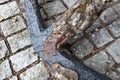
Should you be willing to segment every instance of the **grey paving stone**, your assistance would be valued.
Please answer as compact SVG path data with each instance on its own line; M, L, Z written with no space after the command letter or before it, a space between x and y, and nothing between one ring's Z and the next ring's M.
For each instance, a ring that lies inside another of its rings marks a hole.
M39 5L40 4L44 2L44 0L38 0Z
M120 67L116 69L119 71L120 73Z
M12 63L13 67L15 71L18 71L29 65L34 62L39 58L36 57L38 57L36 53L36 55L32 53L34 53L34 52L33 48L29 48L29 49L22 51L10 57L10 59Z
M8 41L10 45L11 49L13 53L17 51L17 50L22 48L26 46L31 44L30 38L29 34L27 30L26 30L22 32L7 38Z
M46 14L44 13L43 9L40 9L41 14L43 19L47 18Z
M23 80L48 80L49 74L45 66L41 61L40 63L34 66L21 74L20 75L20 79Z
M88 33L96 29L101 26L101 24L99 20L98 19L92 24L93 25L89 27L86 31Z
M44 22L46 27L48 27L53 24L54 24L55 21L53 20L49 20Z
M120 77L116 72L112 71L108 76L113 80L120 80Z
M117 14L114 12L112 8L109 8L103 12L100 17L103 22L105 23L109 23L113 21L117 18Z
M92 52L93 48L92 44L90 42L89 43L87 39L81 39L83 40L79 41L72 46L72 48L71 48L74 53L77 57L81 59L87 55L91 53L89 52Z
M85 64L91 68L103 74L104 73L110 68L112 67L114 63L108 55L103 51L100 52L86 60L87 61L84 61Z
M13 77L8 80L18 80L17 76L13 76Z
M9 78L12 74L8 60L6 60L1 63L0 64L0 80L3 80L5 78Z
M64 2L69 8L73 6L78 0L63 0Z
M117 63L120 63L120 39L117 40L108 47L106 48L107 50L115 60Z
M0 3L4 3L5 2L10 0L0 0Z
M47 13L49 15L47 16L52 16L63 12L67 10L66 9L63 4L62 4L60 0L56 0L54 1L49 3L43 6L43 7Z
M113 23L112 24L108 26L109 30L113 33L115 37L119 37L120 35L120 19L119 19Z
M8 49L5 44L4 40L0 41L0 59L4 57L9 54Z
M5 19L16 14L20 12L19 7L18 7L16 2L14 1L12 2L10 2L6 4L2 5L0 5L0 16L4 18Z
M101 47L109 42L113 40L113 39L105 28L101 29L100 31L93 33L91 37L93 41L96 45L97 47Z
M14 17L10 19L0 23L0 26L5 36L11 35L10 34L18 31L24 28L26 28L25 24L21 17L19 16L15 16L17 17Z
M120 3L114 6L113 5L113 9L120 15Z

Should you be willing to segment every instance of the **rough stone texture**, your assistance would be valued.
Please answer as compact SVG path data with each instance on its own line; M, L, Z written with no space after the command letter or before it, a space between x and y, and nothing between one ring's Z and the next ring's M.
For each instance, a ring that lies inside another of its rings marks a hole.
M107 50L115 60L117 63L120 63L120 39L117 40L108 47L106 48Z
M0 0L0 3L4 3L5 2L10 0Z
M120 75L119 75L114 71L113 71L108 75L111 79L116 80L120 80Z
M66 4L69 8L73 6L78 0L62 0L65 2L63 3L67 3Z
M34 66L21 74L20 75L20 79L23 80L48 80L49 76L48 70L46 68L44 64L45 63L40 62L40 63Z
M43 19L47 18L46 14L44 13L43 9L40 9L41 15Z
M19 8L14 0L13 2L9 2L8 4L1 5L0 8L0 16L1 16L5 19L16 14L20 12Z
M92 25L93 26L91 26L85 31L88 33L96 29L101 26L101 24L98 18Z
M82 40L77 42L72 46L72 50L75 55L79 58L81 59L87 55L91 53L89 52L92 52L93 48L92 44L86 39L82 39Z
M17 17L14 17L10 19L0 23L0 27L1 27L5 36L11 35L10 34L18 31L26 27L21 17L19 16L15 16Z
M33 54L34 52L33 48L29 48L29 49L22 51L10 57L10 59L12 63L13 67L15 71L18 71L29 65L34 62L38 59L37 56L38 55Z
M44 22L46 27L48 27L54 23L54 19L53 21L52 19Z
M6 46L4 41L2 41L4 40L0 41L0 59L8 55L9 54L8 49Z
M18 80L17 76L13 76L13 77L8 80Z
M103 12L100 17L103 22L105 23L109 23L113 21L117 18L117 14L114 12L112 8L109 8Z
M110 68L112 67L114 63L110 57L103 51L102 51L98 53L85 61L84 62L86 65L99 72L103 74Z
M109 30L113 33L115 37L119 37L120 35L120 19L119 19L113 23L112 24L108 26Z
M113 7L113 8L120 16L120 10L119 6L120 8L120 3L114 6Z
M38 0L39 5L40 4L44 2L44 0Z
M26 30L22 32L17 34L10 37L7 38L9 39L7 39L10 45L12 52L16 52L17 50L22 48L26 46L31 44L30 38L29 34L27 30Z
M54 1L49 3L43 6L43 7L47 13L49 17L50 16L51 16L64 12L66 9L62 3L60 2L62 1L56 0Z
M1 63L0 64L0 80L3 80L5 78L9 78L12 74L8 60L6 60Z
M50 71L52 78L52 80L78 80L78 74L76 72L69 69L65 68L59 64L58 63L54 63L56 64L53 64L51 70Z
M109 42L113 40L113 39L105 28L101 29L100 31L93 33L91 37L93 41L96 45L97 47L101 47Z

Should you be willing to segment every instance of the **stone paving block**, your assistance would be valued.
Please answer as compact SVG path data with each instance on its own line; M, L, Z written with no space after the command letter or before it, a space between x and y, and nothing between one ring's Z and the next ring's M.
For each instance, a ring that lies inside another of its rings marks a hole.
M115 37L119 37L120 35L120 19L119 19L113 23L112 24L108 26L109 30L113 33Z
M39 5L40 4L44 2L44 0L38 0Z
M109 8L103 12L100 17L103 22L105 23L109 23L113 21L117 18L117 14L114 12L112 8Z
M114 71L112 71L108 76L113 80L120 80L120 76Z
M91 37L93 41L96 45L97 47L101 47L109 42L113 40L113 39L105 28L101 29L100 31L93 33Z
M8 80L18 80L17 76L13 76L13 77Z
M92 44L90 42L89 43L87 39L81 39L83 40L79 41L73 45L71 49L72 49L73 53L79 58L81 59L87 55L91 53L89 52L92 52L93 48Z
M4 3L5 2L10 0L0 0L0 3Z
M44 13L43 9L40 9L41 15L43 19L47 18L46 14Z
M54 24L55 21L53 20L49 20L44 22L46 27L48 27L53 24Z
M96 29L101 26L101 24L98 18L92 25L93 26L91 26L85 31L88 33Z
M63 0L64 2L69 8L73 6L78 0Z
M5 44L4 40L0 41L0 59L4 57L9 54L8 49Z
M18 31L24 28L26 28L24 21L23 22L22 17L18 16L17 16L15 17L14 17L8 20L4 21L0 23L0 26L5 36L11 35L10 34Z
M108 47L106 48L107 50L115 60L117 63L120 63L120 39L117 40Z
M106 72L104 71L106 71L114 65L114 63L110 57L103 51L100 52L86 60L87 61L84 61L85 64L91 68L103 74Z
M120 3L114 6L113 5L113 9L120 15Z
M19 13L20 11L20 10L16 2L14 1L12 2L10 2L6 4L2 5L0 5L0 16L4 18L5 19L9 17Z
M15 71L18 71L29 65L34 62L39 58L37 58L38 56L34 54L33 55L34 51L33 48L29 48L29 49L22 51L10 57L10 59L12 63L13 67Z
M8 41L10 45L11 49L13 53L17 51L17 50L22 48L26 46L31 44L30 38L29 34L27 30L25 30L22 32L7 38Z
M12 74L10 67L9 61L7 60L6 60L1 63L0 64L0 80L3 80L5 78L9 78Z
M55 0L55 1L48 3L45 5L43 7L47 13L49 15L47 16L52 16L63 12L67 10L61 2L60 0Z
M120 67L116 69L119 71L120 73Z
M41 61L40 63L34 66L21 74L20 75L20 79L23 80L48 80L49 75L48 71L45 66Z

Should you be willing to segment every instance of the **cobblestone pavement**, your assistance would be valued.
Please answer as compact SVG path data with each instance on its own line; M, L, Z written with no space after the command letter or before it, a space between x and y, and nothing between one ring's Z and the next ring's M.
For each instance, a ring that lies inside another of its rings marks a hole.
M24 10L23 8L24 4L24 0L19 0L21 1L15 0L17 1L13 0L9 1L10 0L0 0L0 80L40 80L47 80L47 79L49 76L49 74L46 66L37 54L36 55L31 44L30 37L25 20L24 15Z
M48 70L47 66L41 58L34 52L30 39L30 37L26 23L24 15L24 7L23 9L24 4L24 0L0 0L0 80L46 80L50 76ZM114 80L119 80L120 78L120 27L120 9L117 7L120 7L120 3L110 8L106 9L98 21L94 23L98 25L93 25L93 27L87 31L83 38L78 41L74 43L71 49L76 56L84 63L88 66L103 74L104 74L110 77ZM77 0L39 0L40 8L40 10L42 14L43 19L47 27L48 26L57 21L67 9L69 9L73 4L77 2ZM90 33L87 33L94 27L99 27ZM104 15L107 13L108 16ZM111 15L111 18L108 17Z
M120 8L120 3L115 3L105 10L92 26L85 32L84 36L73 44L71 48L72 51L80 60L81 61L88 66L93 69L112 78L114 80L119 80L120 78L120 71L118 71L118 68L120 68L120 32L120 11L119 6ZM70 5L76 4L74 3L78 1L76 0L48 0L50 1L45 0L41 2L40 1L41 12L44 19L46 25L48 25L55 22L61 17L65 10L69 9L72 6ZM55 8L56 4L58 5L58 1L60 5ZM53 12L53 13L51 12L52 10ZM114 1L115 2L118 0ZM62 6L61 4L62 2ZM59 8L59 12L58 10Z

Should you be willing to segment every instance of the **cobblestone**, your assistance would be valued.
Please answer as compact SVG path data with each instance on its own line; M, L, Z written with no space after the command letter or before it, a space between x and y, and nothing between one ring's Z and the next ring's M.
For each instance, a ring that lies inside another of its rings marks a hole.
M17 76L12 76L14 77L10 78L10 80L18 80Z
M43 19L47 18L46 14L44 13L43 9L40 9L41 15Z
M100 17L103 22L105 23L109 23L113 21L117 18L117 14L114 12L112 8L109 8L103 12Z
M105 28L101 29L100 31L93 33L91 37L93 41L96 45L97 47L101 47L109 42L113 40L113 39Z
M60 2L62 1L56 0L54 1L49 3L43 6L43 8L44 8L48 15L49 16L51 16L62 13L62 12L66 11L66 9L62 3Z
M113 7L113 8L120 16L120 11L119 6L120 8L120 3L114 6Z
M63 0L64 2L69 8L73 6L78 0Z
M33 48L29 48L29 49L22 51L10 57L10 59L12 63L13 67L15 71L19 71L25 67L36 61L38 58L36 57L38 56L33 54L34 52Z
M49 74L45 66L41 61L40 63L29 69L21 74L20 75L20 79L23 80L48 80L49 76Z
M18 31L24 28L26 28L26 27L21 17L19 16L15 16L17 17L14 17L8 20L1 22L0 25L5 36L11 35L10 34Z
M8 55L9 53L4 41L2 41L4 40L0 41L0 59Z
M5 78L9 78L12 74L8 60L6 60L1 63L0 64L0 80L3 80Z
M117 63L120 63L120 39L119 39L116 41L108 47L106 48L107 50L115 60Z
M1 5L0 8L0 16L1 16L5 19L19 13L20 12L19 8L14 0L13 2L9 2L8 4Z
M10 0L0 0L0 3L4 3L5 2Z
M101 73L104 74L108 69L112 67L114 63L110 57L103 51L102 51L98 53L85 61L84 62L86 65Z
M115 37L119 37L120 35L120 19L119 19L113 23L112 24L108 26L109 30L113 33Z
M108 75L111 79L116 80L120 80L120 76L118 75L117 74L115 71L113 71Z
M26 30L22 32L17 34L10 37L7 38L9 39L7 39L10 45L12 52L16 52L17 50L22 48L26 46L31 44L30 38L29 34L27 30Z
M90 42L89 43L87 39L81 39L83 40L79 41L72 46L72 50L75 55L79 58L81 59L87 55L91 53L89 52L92 52L93 48L92 44Z
M44 2L44 0L38 0L39 5L40 4Z

